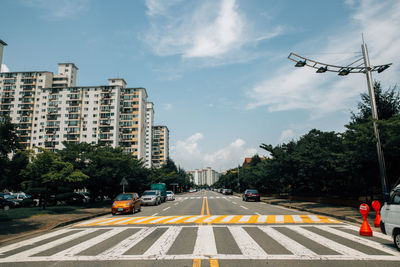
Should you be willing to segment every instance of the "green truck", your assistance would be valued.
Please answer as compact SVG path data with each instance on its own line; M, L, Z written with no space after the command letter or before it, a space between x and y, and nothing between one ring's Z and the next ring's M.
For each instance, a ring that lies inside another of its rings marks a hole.
M161 194L161 198L162 202L165 202L167 198L166 188L166 184L164 183L158 183L154 184L151 184L151 190L160 190Z

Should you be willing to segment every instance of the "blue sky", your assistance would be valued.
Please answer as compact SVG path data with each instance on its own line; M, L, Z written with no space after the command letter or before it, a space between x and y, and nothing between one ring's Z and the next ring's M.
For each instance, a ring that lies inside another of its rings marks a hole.
M8 43L3 56L4 71L45 70L56 72L58 62L74 62L79 68L77 84L82 86L106 84L108 78L123 77L130 87L146 87L150 101L155 103L155 123L168 126L170 133L170 155L177 164L188 170L210 166L221 172L243 162L244 158L255 154L266 155L258 146L263 143L276 145L299 137L314 128L326 131L342 131L360 98L359 94L367 90L366 79L361 73L340 77L332 73L317 74L311 69L294 67L287 57L291 51L322 62L345 66L361 56L361 33L364 33L372 65L394 62L393 66L381 74L373 74L374 79L380 80L386 88L397 84L400 70L400 1L354 1L226 0L185 1L181 0L114 1L90 0L2 0L0 4L0 39Z

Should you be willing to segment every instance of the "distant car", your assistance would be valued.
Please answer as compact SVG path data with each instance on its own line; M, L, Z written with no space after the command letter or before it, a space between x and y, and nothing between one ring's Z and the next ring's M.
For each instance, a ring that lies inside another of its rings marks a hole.
M260 199L260 195L258 191L259 190L253 189L246 189L242 196L243 201L247 201L246 202L251 199L255 200L253 201L258 201L259 203Z
M175 200L175 196L173 192L171 191L167 191L167 200Z
M77 194L79 194L83 196L83 202L88 203L90 200L90 196L89 192L77 192Z
M198 190L194 189L190 189L189 192L192 193L196 192Z
M225 189L223 193L225 195L233 195L233 193L232 189Z
M141 198L141 201L142 205L157 205L161 204L161 196L159 190L146 190L143 194Z
M132 214L136 211L140 211L141 209L141 202L137 193L120 193L115 199L111 209L112 215L114 215L118 213L130 213Z
M219 188L218 191L219 193L223 193L224 188Z
M0 198L0 208L4 210L9 210L10 208L14 208L16 206L15 202L11 201L12 200L5 199L1 197Z

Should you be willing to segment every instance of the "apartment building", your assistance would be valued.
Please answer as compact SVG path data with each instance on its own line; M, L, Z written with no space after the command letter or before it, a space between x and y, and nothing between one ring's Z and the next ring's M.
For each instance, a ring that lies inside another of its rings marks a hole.
M160 168L167 160L169 156L169 131L167 127L168 126L153 126L153 134L152 155L152 163L155 168Z
M200 170L198 169L191 171L186 172L190 174L193 176L194 183L199 186L206 185L210 186L216 182L217 182L220 176L221 175L210 167L207 167L207 168Z
M145 144L146 149L145 158L145 166L150 169L153 165L152 164L152 152L153 136L154 116L154 104L151 102L147 102L146 107L146 117Z

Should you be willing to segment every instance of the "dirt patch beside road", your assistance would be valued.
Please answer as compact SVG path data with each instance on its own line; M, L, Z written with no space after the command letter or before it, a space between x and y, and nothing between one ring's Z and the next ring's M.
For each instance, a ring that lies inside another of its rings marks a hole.
M110 207L103 207L101 208L87 208L77 209L71 212L66 213L62 214L54 214L36 215L28 218L9 220L11 221L0 221L0 244L3 245L21 238L38 234L48 231L57 227L66 225L72 223L91 218L103 215L110 213Z

